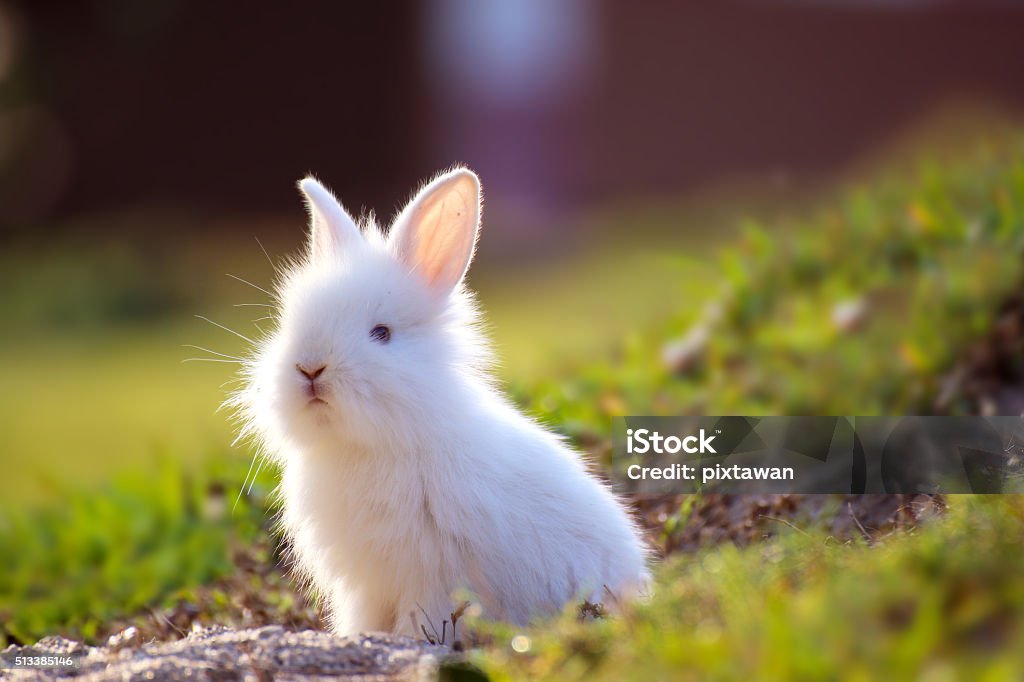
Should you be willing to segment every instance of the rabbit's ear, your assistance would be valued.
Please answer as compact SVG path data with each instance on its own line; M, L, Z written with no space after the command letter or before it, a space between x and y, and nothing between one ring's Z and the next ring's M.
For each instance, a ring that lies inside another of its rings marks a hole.
M431 289L442 295L447 295L461 282L473 257L481 215L481 192L479 180L473 172L465 168L455 168L437 178L424 187L399 215L389 235L389 244L399 259L426 280Z
M314 261L335 254L352 245L362 238L357 225L330 191L310 175L299 182L299 187L304 196L310 219L310 228L309 249L311 257Z

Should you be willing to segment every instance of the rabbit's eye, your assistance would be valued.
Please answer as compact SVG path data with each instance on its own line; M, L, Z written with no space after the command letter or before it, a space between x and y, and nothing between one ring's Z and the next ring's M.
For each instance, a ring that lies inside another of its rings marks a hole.
M391 337L391 331L389 327L384 325L377 325L371 329L370 334L371 339L380 343L387 343Z

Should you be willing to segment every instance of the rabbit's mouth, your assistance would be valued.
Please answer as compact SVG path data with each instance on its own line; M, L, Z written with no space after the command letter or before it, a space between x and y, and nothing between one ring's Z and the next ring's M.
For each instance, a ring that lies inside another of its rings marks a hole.
M307 406L324 405L329 405L326 396L331 392L320 381L313 379L304 385L303 390L304 397L307 398Z

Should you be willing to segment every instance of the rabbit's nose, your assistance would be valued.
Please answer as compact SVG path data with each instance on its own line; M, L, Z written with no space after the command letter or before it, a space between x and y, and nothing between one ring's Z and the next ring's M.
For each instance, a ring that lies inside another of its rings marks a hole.
M317 379L323 372L326 368L326 365L321 365L313 369L308 368L300 363L296 365L296 370L311 381Z

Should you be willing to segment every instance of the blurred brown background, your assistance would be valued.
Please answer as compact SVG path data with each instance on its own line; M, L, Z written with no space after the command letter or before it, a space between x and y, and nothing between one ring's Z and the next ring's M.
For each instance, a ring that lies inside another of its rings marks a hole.
M456 161L470 164L485 178L490 210L543 222L594 200L629 194L680 193L735 175L764 174L778 182L834 169L879 140L899 132L936 105L962 97L1017 111L1024 107L1024 6L1014 2L773 1L648 3L436 0L420 3L251 3L108 0L37 2L0 3L0 225L9 234L41 222L135 206L172 206L245 215L293 211L296 178L315 170L357 211L360 204L388 215L422 177Z

